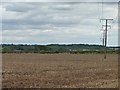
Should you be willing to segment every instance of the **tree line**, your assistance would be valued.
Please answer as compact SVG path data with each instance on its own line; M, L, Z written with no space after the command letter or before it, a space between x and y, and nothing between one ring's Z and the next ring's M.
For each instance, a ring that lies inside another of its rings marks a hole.
M58 44L42 45L30 45L24 44L26 45L20 44L17 45L13 44L1 44L0 47L0 51L3 53L43 53L41 54L48 53L103 53L104 51L104 47L100 45L96 45L82 44L71 44L67 45L63 44L63 45ZM115 48L111 47L107 47L107 52L110 53L114 53L118 52L118 48L116 47L117 48L113 47Z

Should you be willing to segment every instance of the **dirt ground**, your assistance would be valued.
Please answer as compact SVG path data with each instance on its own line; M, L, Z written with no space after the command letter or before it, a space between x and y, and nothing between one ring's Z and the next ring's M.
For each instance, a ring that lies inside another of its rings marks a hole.
M3 83L2 81L3 87L4 88L50 88L114 88L118 87L118 55L114 54L108 54L106 60L102 60L103 56L102 54L3 54L2 60L3 62L3 71L2 75Z

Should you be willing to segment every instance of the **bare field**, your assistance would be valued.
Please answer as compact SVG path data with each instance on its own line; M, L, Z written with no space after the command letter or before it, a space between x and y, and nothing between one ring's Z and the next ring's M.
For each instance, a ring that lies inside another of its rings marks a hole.
M3 54L2 59L3 57L3 77L2 75L3 83L3 88L49 88L114 88L118 87L118 55L116 54L108 54L106 60L103 60L103 54Z

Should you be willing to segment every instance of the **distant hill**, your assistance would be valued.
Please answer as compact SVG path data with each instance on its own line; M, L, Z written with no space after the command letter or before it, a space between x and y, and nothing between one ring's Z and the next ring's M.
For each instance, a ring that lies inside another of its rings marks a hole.
M71 44L67 45L63 44L57 44L41 45L27 45L27 44L25 45L21 44L17 45L13 44L2 44L1 46L0 44L1 48L0 50L4 53L19 53L17 52L23 53L21 52L26 53L57 53L72 52L89 52L87 51L92 52L99 52L104 50L104 47L100 45L96 45L82 44ZM117 47L107 47L107 51L113 51L117 50Z

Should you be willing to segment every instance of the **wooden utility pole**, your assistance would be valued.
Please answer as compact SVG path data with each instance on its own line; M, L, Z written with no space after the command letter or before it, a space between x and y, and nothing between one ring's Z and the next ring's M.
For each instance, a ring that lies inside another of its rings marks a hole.
M104 53L104 59L106 59L107 47L107 35L108 27L112 28L110 27L112 26L108 25L108 21L112 21L114 19L100 19L100 21L105 21L106 24L101 26L106 28L105 29L103 33L103 41Z

